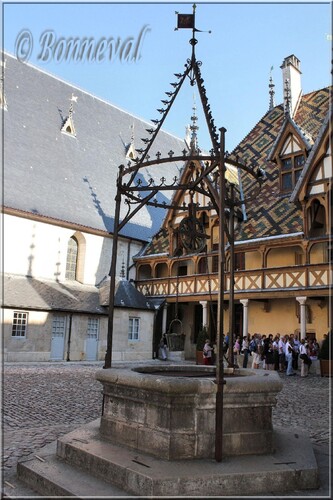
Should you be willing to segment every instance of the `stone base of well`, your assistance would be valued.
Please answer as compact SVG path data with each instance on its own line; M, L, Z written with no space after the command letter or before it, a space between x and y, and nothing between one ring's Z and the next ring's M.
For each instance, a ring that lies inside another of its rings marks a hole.
M39 451L38 458L24 460L17 465L19 478L40 494L46 496L102 497L107 498L123 496L127 494L143 497L166 497L187 496L192 497L223 496L266 496L290 493L301 490L318 489L318 467L309 439L298 434L274 431L273 438L274 453L267 455L248 455L223 457L222 462L218 463L212 459L182 460L168 461L114 444L102 438L99 429L100 420L96 420L58 439L56 455L54 443Z
M100 435L114 444L123 446L167 460L215 458L215 430L216 396L215 367L180 365L169 365L158 367L148 366L129 369L112 369L97 371L96 378L103 384L103 412L100 425ZM282 383L278 374L273 371L238 369L231 376L231 369L226 369L226 381L223 392L223 447L225 456L263 454L273 453L272 407L276 405L276 397L282 388Z
M317 489L319 485L318 468L310 440L297 433L273 431L271 413L277 393L281 390L281 382L277 373L258 370L238 370L233 377L226 378L223 394L223 450L221 463L214 460L215 412L216 389L214 367L177 365L162 366L156 372L156 367L120 368L98 371L97 378L103 385L103 414L101 418L66 435L39 451L38 456L21 461L18 465L18 477L33 490L44 496L113 497L136 495L141 497L176 496L204 497L213 496L261 496L285 494L299 490Z

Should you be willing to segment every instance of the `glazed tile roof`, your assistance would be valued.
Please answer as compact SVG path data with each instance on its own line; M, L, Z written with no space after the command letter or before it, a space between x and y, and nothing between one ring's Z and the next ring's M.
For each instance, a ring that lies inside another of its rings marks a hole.
M263 167L267 176L259 195L254 201L246 205L248 221L242 223L236 236L236 240L247 240L251 238L259 238L277 235L294 233L303 231L302 218L302 213L295 205L290 203L290 194L281 196L279 185L279 167L275 164L266 161L284 122L284 113L283 106L279 105L268 112L234 150L232 155L237 155L244 160L248 160L251 164ZM330 88L325 88L303 96L299 107L294 118L295 122L301 130L310 135L315 142L329 109ZM247 183L244 178L243 185L245 192Z
M234 158L237 154L241 160L246 160L250 163L265 169L267 177L258 197L250 203L246 204L247 221L241 223L235 233L235 237L237 241L298 233L303 231L302 214L294 204L290 203L291 194L282 196L280 192L279 181L279 170L278 166L267 161L283 126L285 117L283 105L278 105L266 113L263 117L233 151L229 157ZM294 118L296 131L304 134L304 141L307 147L316 140L328 113L331 88L324 88L304 95ZM168 251L168 238L167 231L160 230L153 238L151 242L146 248L145 255L159 254ZM242 178L243 188L246 193L247 179Z
M144 253L144 255L153 255L158 254L165 253L169 251L169 243L168 232L161 229L152 239L151 243L148 245Z

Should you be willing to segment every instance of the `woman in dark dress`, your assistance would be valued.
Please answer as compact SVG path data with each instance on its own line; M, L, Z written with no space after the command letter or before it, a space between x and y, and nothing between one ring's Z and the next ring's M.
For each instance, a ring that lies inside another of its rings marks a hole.
M268 370L273 370L275 365L274 354L273 343L270 341L267 346L265 354L265 369Z

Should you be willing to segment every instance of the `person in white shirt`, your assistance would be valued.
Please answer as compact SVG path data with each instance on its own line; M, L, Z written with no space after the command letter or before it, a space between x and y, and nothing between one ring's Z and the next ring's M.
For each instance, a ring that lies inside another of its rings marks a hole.
M300 342L298 339L297 335L293 336L293 368L296 372L298 369L298 362L299 354Z
M288 376L296 375L296 374L293 369L292 365L293 357L292 352L293 354L293 349L292 344L288 335L285 336L286 341L285 346L285 358L287 363L287 367L286 374Z
M279 360L280 372L284 372L285 370L285 337L283 336L281 337L280 338L278 343L279 355Z
M249 352L250 354L249 347L249 336L243 336L242 346L243 356L244 354L243 364L243 368L247 368L248 362Z
M300 344L299 351L300 358L301 362L301 377L306 377L308 376L309 368L310 367L312 362L308 354L308 349L304 339L302 339Z
M212 359L213 351L213 347L211 346L210 339L206 339L205 346L204 344L203 352L204 364L207 365L212 365L213 357Z

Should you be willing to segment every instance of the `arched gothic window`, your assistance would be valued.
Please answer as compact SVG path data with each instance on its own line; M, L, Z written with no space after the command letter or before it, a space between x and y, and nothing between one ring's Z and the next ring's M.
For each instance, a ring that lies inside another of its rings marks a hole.
M71 237L69 240L67 249L66 270L65 278L68 280L76 280L77 265L78 255L78 243L76 239L77 238Z

